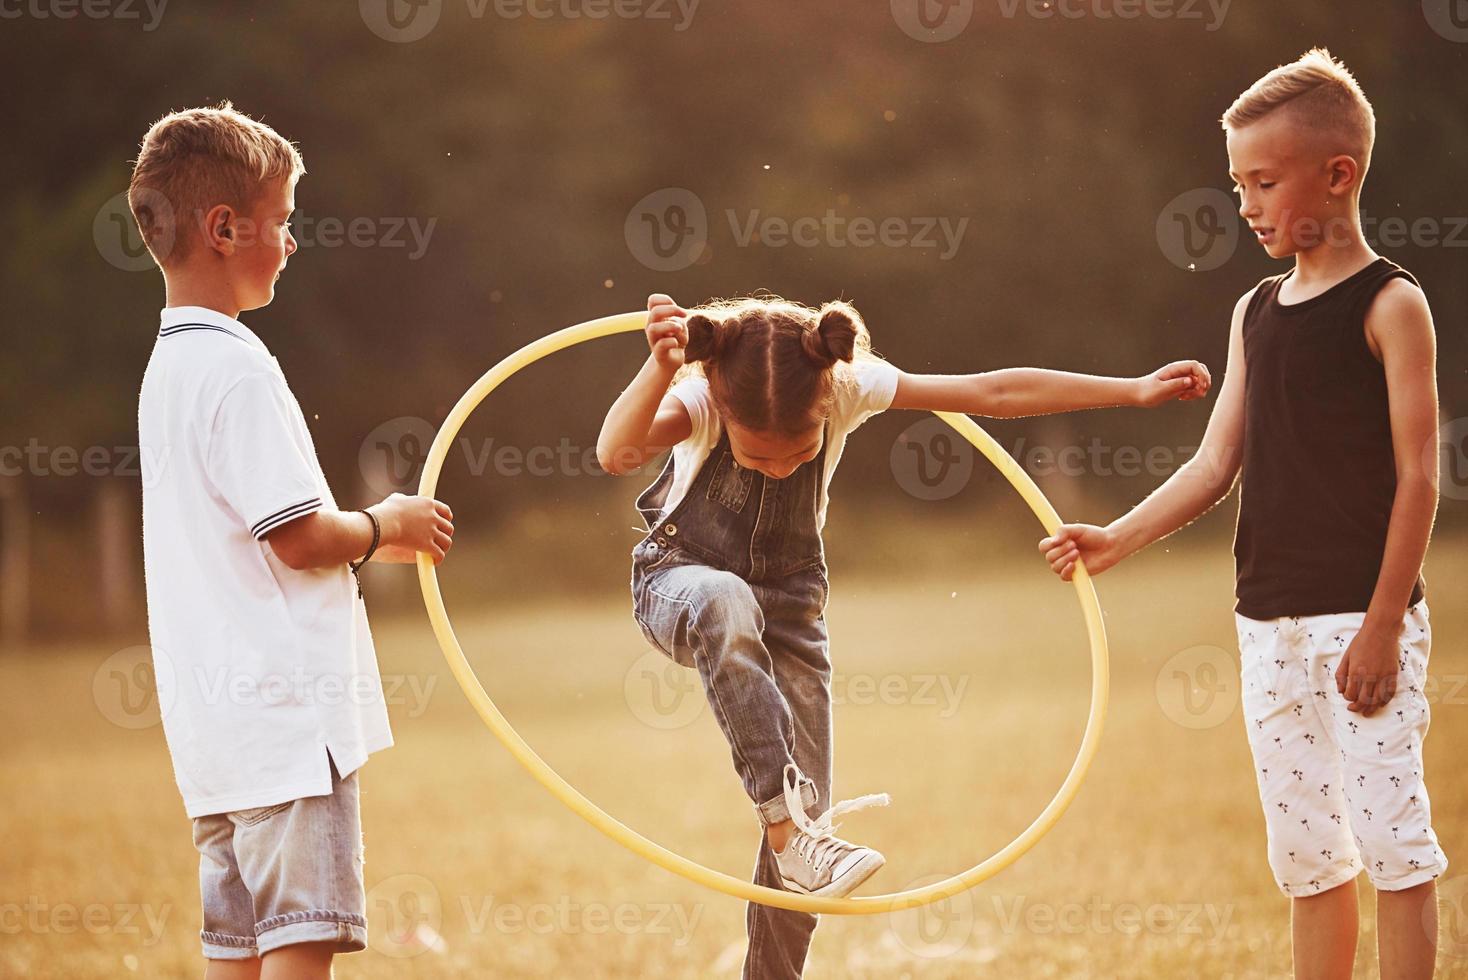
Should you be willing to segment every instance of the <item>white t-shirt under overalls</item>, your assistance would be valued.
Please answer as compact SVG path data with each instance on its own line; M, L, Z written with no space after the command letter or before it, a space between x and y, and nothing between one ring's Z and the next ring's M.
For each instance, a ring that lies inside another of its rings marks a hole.
M830 413L830 442L826 450L818 511L818 529L824 529L831 480L841 456L847 436L869 418L889 408L895 395L900 370L885 360L860 358L850 364L856 383L851 385L838 385L836 398ZM722 434L722 423L713 402L706 376L695 374L674 385L669 391L687 407L692 427L690 436L674 447L674 479L661 517L666 517L681 501Z

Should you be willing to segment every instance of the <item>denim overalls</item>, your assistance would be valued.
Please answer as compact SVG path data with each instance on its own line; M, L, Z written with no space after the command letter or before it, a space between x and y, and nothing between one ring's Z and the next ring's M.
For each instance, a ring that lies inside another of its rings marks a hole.
M666 518L658 519L673 481L673 457L635 503L651 531L633 550L632 589L635 616L648 641L679 664L697 669L718 723L731 747L734 765L763 825L789 819L783 792L786 764L798 766L800 798L809 816L831 807L831 669L824 612L829 585L817 515L831 426L828 421L818 455L780 481L736 464L726 428L684 497ZM743 974L747 978L800 977L817 916L750 903L747 910L749 949ZM753 881L777 889L782 888L774 855L762 837Z

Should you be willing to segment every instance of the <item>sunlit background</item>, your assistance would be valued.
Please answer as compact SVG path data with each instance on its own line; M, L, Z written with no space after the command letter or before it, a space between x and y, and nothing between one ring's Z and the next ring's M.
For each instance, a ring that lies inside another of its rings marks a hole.
M1379 112L1379 142L1362 204L1369 239L1420 278L1438 320L1443 504L1426 572L1436 636L1427 774L1445 852L1441 976L1468 975L1468 794L1459 750L1468 734L1468 618L1459 583L1468 572L1468 394L1463 327L1468 310L1468 10L1462 0L1359 4L1265 0L904 0L860 5L648 0L361 0L360 4L20 0L0 5L3 261L0 267L0 786L0 975L51 977L181 976L200 972L197 862L157 717L143 597L136 403L163 287L128 218L124 193L140 136L166 110L229 100L299 144L309 172L296 190L298 243L272 305L243 317L279 357L343 507L414 489L432 434L463 390L501 358L550 331L671 294L684 304L762 289L812 304L843 296L865 314L877 350L907 371L971 372L1022 364L1131 376L1191 356L1223 375L1229 314L1238 295L1276 271L1234 213L1218 116L1259 74L1322 43L1352 66ZM920 913L822 921L808 977L1260 977L1288 975L1288 905L1272 884L1241 716L1231 610L1234 497L1193 527L1098 580L1112 643L1114 700L1099 760L1073 808L1030 856L973 892ZM1091 676L1079 606L1033 551L1042 529L995 471L934 418L893 411L853 435L834 485L828 527L838 797L887 790L893 806L852 817L842 830L890 859L869 890L894 891L975 865L1028 825L1066 774L1084 723ZM608 478L593 457L602 416L647 355L642 338L623 334L540 361L495 392L461 433L438 488L456 512L457 544L440 577L462 639L491 694L552 764L616 816L658 841L735 875L753 868L757 830L697 682L648 650L630 614L628 553L639 538L633 498L657 473ZM743 905L644 864L559 807L484 730L442 665L410 569L373 567L365 578L397 743L362 775L372 949L338 961L339 977L735 977L742 957ZM1106 521L1158 485L1195 450L1213 399L1193 404L984 424L1072 520ZM1374 976L1370 888L1364 886L1360 976Z

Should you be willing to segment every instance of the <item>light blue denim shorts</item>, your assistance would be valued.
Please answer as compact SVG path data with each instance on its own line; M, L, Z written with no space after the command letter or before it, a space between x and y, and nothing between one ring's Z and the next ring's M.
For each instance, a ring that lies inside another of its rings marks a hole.
M200 854L200 880L203 915L202 941L204 956L210 959L250 959L295 943L334 942L337 952L355 952L367 948L366 899L363 880L363 852L357 773L342 779L332 764L332 795L303 798L276 805L197 817L193 823L193 840Z

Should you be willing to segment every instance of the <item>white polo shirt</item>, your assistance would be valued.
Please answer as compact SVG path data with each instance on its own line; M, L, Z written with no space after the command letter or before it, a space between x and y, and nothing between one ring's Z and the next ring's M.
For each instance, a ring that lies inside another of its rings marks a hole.
M371 753L393 744L366 610L347 566L295 571L277 558L264 535L299 516L336 505L316 457L309 430L276 360L256 335L231 316L197 306L163 309L160 330L140 388L138 420L143 482L144 551L149 625L163 726L188 816L192 817L269 805L332 792L327 752L343 777L359 768Z

